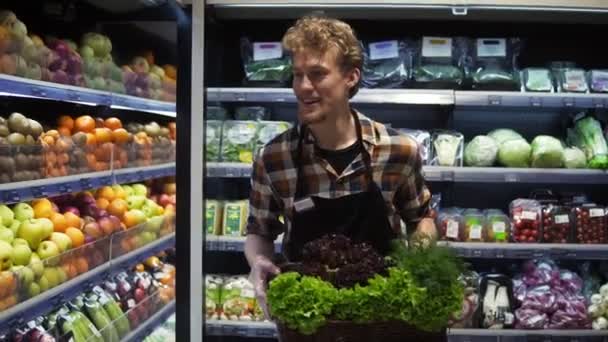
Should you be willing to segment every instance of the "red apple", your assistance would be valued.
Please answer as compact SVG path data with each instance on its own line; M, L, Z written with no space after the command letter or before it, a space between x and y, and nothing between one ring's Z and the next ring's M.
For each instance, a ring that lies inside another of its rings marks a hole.
M166 194L161 194L157 202L160 205L164 207L172 203L171 200L170 196Z
M64 214L68 212L70 212L80 217L80 212L77 207L71 206L67 206L63 208L63 212Z
M84 225L83 230L85 234L90 236L96 239L98 239L104 236L104 232L100 226L97 222L89 222Z
M106 216L107 217L102 217L98 222L99 227L100 227L103 232L104 235L107 236L111 235L114 231L114 224L113 220Z

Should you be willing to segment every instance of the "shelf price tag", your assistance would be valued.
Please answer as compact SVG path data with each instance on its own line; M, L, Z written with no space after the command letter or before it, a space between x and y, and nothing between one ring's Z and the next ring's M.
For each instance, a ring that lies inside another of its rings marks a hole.
M532 107L543 107L543 99L540 97L535 97L533 96L529 98L531 108Z
M48 194L43 186L35 186L31 188L31 189L33 196L37 198L46 197L48 196Z
M455 177L454 172L452 171L441 171L440 174L440 180L449 182L453 182Z
M8 190L10 191L5 191L3 194L4 202L11 203L15 203L20 201L20 197L18 192L15 190Z
M505 182L507 182L514 183L519 182L519 178L517 174L511 173L506 173L505 176Z
M493 106L501 106L502 104L502 96L494 95L489 95L488 98L488 105Z
M602 98L592 98L592 107L595 108L605 108L606 104L605 105L605 100Z
M563 103L564 107L574 107L575 101L575 99L571 97L567 97L563 98Z
M81 97L79 93L73 90L68 90L70 89L66 90L65 91L67 100L74 101L81 101Z
M58 186L58 190L60 194L64 194L71 193L72 191L72 189L69 183L65 183L63 184L59 184Z
M81 190L92 189L93 187L90 179L89 179L83 178L85 179L80 179L80 182Z
M30 94L34 96L41 97L46 97L47 95L43 88L35 86L32 86L30 89Z

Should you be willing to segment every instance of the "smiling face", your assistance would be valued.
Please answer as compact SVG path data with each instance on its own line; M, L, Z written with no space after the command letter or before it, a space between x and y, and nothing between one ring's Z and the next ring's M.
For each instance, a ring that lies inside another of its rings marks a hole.
M293 53L293 89L298 101L298 120L304 124L318 124L333 116L344 112L348 107L349 94L359 81L360 75L359 69L355 68L344 71L339 62L335 48L331 48L323 53L306 49Z

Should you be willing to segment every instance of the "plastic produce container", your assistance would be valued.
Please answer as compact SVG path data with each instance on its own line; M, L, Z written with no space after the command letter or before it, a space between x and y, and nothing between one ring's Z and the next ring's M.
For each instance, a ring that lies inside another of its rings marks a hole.
M222 132L222 122L215 120L210 120L206 122L205 133L205 150L206 154L205 157L207 162L216 162L220 160L220 155Z
M469 242L482 242L486 241L487 231L486 233L485 217L481 211L477 209L466 209L463 215L464 225L464 241Z
M543 233L542 242L551 243L567 243L572 241L572 226L570 216L570 210L567 206L551 205L543 206L542 214L543 226Z
M498 209L489 209L483 212L485 216L486 234L486 242L490 242L507 243L510 241L511 231L512 226L510 218L502 211Z
M513 232L512 234L514 242L539 242L541 238L541 215L542 207L538 201L529 199L516 199L510 203L510 215L513 222Z
M256 121L224 121L222 131L221 160L227 162L237 162L251 164L253 161L253 155L256 145L256 135L258 124Z
M455 209L447 209L439 213L437 220L437 225L439 232L440 240L444 241L448 241L461 242L466 240L463 218L461 214Z
M595 244L606 243L608 239L608 229L606 221L605 208L593 204L589 204L572 208L572 216L574 227L575 240L577 243L588 244Z

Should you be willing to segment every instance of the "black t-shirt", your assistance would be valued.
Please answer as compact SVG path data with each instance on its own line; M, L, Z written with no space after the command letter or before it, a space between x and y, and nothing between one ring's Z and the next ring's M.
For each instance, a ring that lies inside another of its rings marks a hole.
M358 139L354 144L350 146L343 149L337 150L329 150L323 149L317 146L316 149L317 153L329 163L339 175L343 172L346 168L357 156L361 150L361 143Z

